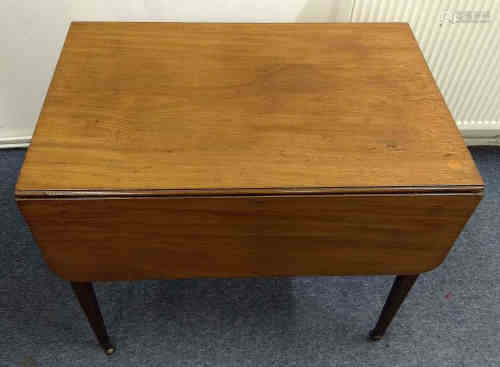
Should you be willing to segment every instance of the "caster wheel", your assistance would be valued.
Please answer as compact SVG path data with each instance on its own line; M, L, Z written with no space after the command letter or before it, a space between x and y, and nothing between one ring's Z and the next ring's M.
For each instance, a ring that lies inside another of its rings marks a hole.
M104 353L109 356L110 355L111 355L115 352L115 348L114 346L110 346L105 348L104 349Z

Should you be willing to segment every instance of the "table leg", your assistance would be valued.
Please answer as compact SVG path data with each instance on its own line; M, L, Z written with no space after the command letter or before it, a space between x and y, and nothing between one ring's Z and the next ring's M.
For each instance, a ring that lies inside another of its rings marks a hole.
M397 312L419 275L419 274L415 275L401 275L396 277L395 279L389 295L387 299L375 328L370 332L369 336L371 340L376 341L382 339L386 331Z
M111 355L115 351L115 347L111 343L105 327L104 321L98 305L97 299L91 282L71 282L71 285L76 296L100 344L107 355Z

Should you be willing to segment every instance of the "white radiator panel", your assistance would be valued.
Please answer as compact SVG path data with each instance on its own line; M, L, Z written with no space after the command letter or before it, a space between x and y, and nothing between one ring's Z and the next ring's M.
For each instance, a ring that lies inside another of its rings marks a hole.
M498 18L500 7L500 0L376 0L355 0L352 15L352 22L408 22L412 29L433 75L458 126L465 135L476 138L480 135L491 136L500 135L500 22ZM467 11L472 13L472 18L460 18ZM474 16L480 16L479 21Z

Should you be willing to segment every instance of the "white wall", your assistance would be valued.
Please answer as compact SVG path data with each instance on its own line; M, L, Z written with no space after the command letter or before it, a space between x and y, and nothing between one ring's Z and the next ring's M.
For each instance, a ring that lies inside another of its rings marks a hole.
M16 144L28 142L35 126L70 20L110 20L199 21L263 22L287 22L304 21L308 22L349 21L354 0L150 0L0 0L0 144Z

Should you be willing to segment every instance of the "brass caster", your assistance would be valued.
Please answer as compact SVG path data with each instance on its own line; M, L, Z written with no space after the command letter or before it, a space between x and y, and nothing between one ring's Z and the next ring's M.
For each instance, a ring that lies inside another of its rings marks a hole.
M114 353L115 352L115 348L114 346L110 346L105 348L104 349L104 353L109 356L110 355Z

